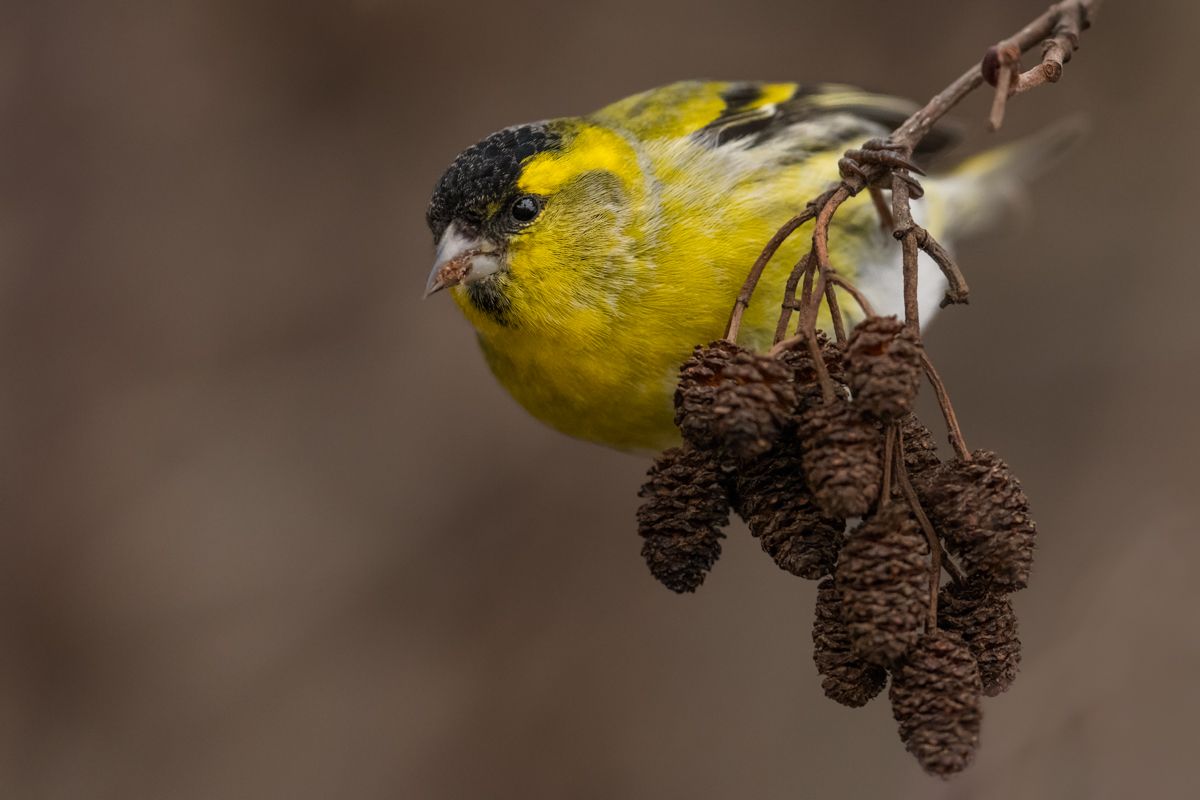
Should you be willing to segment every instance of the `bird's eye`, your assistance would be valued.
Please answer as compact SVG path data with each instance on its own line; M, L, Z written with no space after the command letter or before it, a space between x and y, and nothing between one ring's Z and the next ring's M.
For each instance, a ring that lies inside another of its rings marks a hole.
M509 209L510 216L516 221L520 223L527 223L533 220L540 211L541 205L538 199L532 196L524 195L515 199L512 203Z

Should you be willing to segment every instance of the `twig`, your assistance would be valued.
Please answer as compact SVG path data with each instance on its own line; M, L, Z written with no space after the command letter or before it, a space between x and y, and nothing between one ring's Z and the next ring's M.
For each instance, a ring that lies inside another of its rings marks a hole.
M948 286L945 294L940 304L943 308L952 304L967 304L969 300L969 289L965 277L949 252L925 229L914 223L912 229L914 233L918 247L933 259L947 279Z
M1019 69L1020 50L1016 45L1009 42L1003 42L990 48L985 56L983 69L988 72L991 59L995 61L995 79L988 82L994 84L996 88L988 119L989 129L996 132L1002 124L1008 97L1013 93L1015 72Z
M956 583L964 583L968 578L961 568L952 559L946 550L944 545L941 545L941 565L944 570L949 573L952 579Z
M898 174L893 177L892 194L893 216L895 223L894 235L901 240L903 255L903 289L905 320L907 325L915 332L920 332L918 293L918 248L916 232L912 217L909 196L910 185Z
M800 298L796 304L801 313L797 328L797 333L790 338L786 338L786 319L781 319L781 327L777 329L776 341L771 351L773 355L783 351L791 349L806 339L804 329L806 316L805 312L812 299L813 280L816 269L815 257L811 249L804 260L803 282Z
M811 250L794 265L785 285L785 289L773 342L777 343L786 337L787 328L792 313L797 307L796 290L801 278L810 275L808 267L811 260ZM806 290L811 292L811 283Z
M866 317L872 317L877 315L872 305L862 292L854 285L836 272L832 272L827 276L830 283L839 287L851 295Z
M802 335L806 342L812 359L821 389L823 402L829 404L833 402L836 396L834 386L824 361L820 346L813 329L809 329Z
M876 186L869 186L869 193L879 219L881 229L886 235L891 233L895 225L890 207L884 197L881 189Z
M922 363L925 373L933 388L947 425L949 439L961 461L971 461L970 451L966 444L953 407L947 391L941 378L934 367L926 352L922 349L921 354Z
M825 270L818 269L811 298L803 307L801 321L802 335L806 340L822 392L823 400L826 404L834 402L835 390L816 337L816 321L827 284Z
M824 403L832 403L836 395L833 382L830 376L816 336L815 319L819 312L819 308L827 287L826 273L817 270L816 285L810 289L810 284L814 270L811 264L805 272L804 286L802 290L801 319L798 326L800 332L790 338L778 342L769 350L769 355L776 356L780 353L792 349L803 341L808 347L822 392Z
M968 94L985 82L981 64L975 64L903 123L889 138L892 143L910 153L928 133L936 122ZM1062 15L1071 12L1073 7L1079 7L1086 25L1096 17L1101 0L1066 0L1053 5L1015 34L1004 41L1012 44L1021 52L1026 52L1053 33Z
M886 507L891 499L892 489L893 453L896 443L896 438L898 434L898 426L893 423L887 426L885 436L882 485L879 503L880 508Z
M969 300L969 289L965 277L949 252L923 227L915 223L912 217L910 200L912 186L907 176L897 173L893 178L892 198L895 221L894 237L901 241L903 250L905 320L915 330L919 330L918 284L919 266L917 256L918 249L929 255L938 266L946 278L948 286L940 307L955 304L966 304Z
M825 289L825 301L830 311L831 319L835 335L835 339L838 344L845 344L847 338L845 325L836 295L835 285L835 281L831 279L833 275L827 277L827 283Z
M831 269L831 265L828 249L829 226L834 214L841 205L860 190L862 186L856 188L852 178L842 182L829 197L822 206L816 218L812 238L814 251L819 269L823 274Z
M811 302L812 298L813 283L816 265L815 257L811 249L806 256L804 264L803 283L798 309L802 311Z
M937 615L938 595L942 565L942 544L924 510L909 479L903 457L904 440L902 431L897 431L898 444L894 457L896 480L909 505L912 512L920 524L927 539L930 551L930 571L927 630L932 631L937 629Z
M981 76L996 88L989 116L989 128L995 132L1003 124L1008 99L1044 84L1056 82L1061 78L1064 66L1078 47L1080 34L1088 27L1098 10L1101 0L1066 0L1052 6L1048 11L1016 35L989 48L981 64ZM1028 71L1020 72L1020 54L1032 48L1027 36L1023 36L1036 26L1038 40L1044 38L1041 63ZM1051 27L1045 29L1047 21Z
M1064 65L1078 48L1080 36L1083 30L1090 26L1091 18L1099 4L1098 0L1094 3L1065 7L1050 38L1043 45L1042 63L1039 70L1046 82L1057 82L1061 77Z

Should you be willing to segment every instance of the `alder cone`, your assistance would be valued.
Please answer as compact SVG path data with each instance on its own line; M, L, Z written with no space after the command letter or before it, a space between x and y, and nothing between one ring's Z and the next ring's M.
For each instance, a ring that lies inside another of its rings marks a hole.
M714 404L717 437L724 449L740 461L746 461L768 452L780 437L781 432L789 423L796 404L796 398L790 369L773 357L744 351L724 371L724 381L718 386Z
M841 546L846 521L825 516L815 504L804 479L798 442L782 442L770 453L757 459L736 473L734 487L735 507L763 548L783 570L803 578L817 579L832 572Z
M639 534L644 538L642 554L653 576L671 590L679 593L696 591L721 553L722 528L729 522L729 501L716 465L708 454L686 447L667 449L657 458L648 473L648 479L638 493L644 500L637 512Z
M965 643L956 634L938 630L925 634L893 672L889 693L894 717L899 725L899 734L907 749L928 773L945 776L959 772L971 763L978 745L982 715L980 707L981 683L976 661Z
M846 353L847 369L847 380L856 404L866 412L880 419L891 420L910 412L920 385L922 370L922 346L918 334L895 316L877 317L867 318L856 326L849 339Z
M681 367L674 397L675 421L685 440L698 449L715 450L717 446L715 431L715 413L713 409L717 386L720 382L723 369L736 356L737 345L725 340L717 340L706 346L695 346L692 354Z
M791 369L777 358L749 351L723 339L704 347L697 347L681 369L675 397L676 423L687 441L702 449L718 449L742 461L751 459L770 450L789 421L796 404Z
M838 559L836 580L843 597L843 617L854 654L870 662L884 666L895 664L917 642L926 619L928 609L930 578L928 542L919 524L905 505L893 502L882 508L848 535Z
M784 351L779 358L792 369L794 382L800 387L813 387L818 385L818 373L807 344L801 342L791 349ZM818 331L816 335L819 350L828 373L835 382L845 383L845 348L827 336L824 332Z
M817 504L828 517L847 518L866 514L878 498L882 476L882 439L878 428L871 422L863 418L847 399L836 396L833 401L809 404L801 412L799 418L799 433L803 448L802 462L806 478Z
M858 657L851 650L849 634L842 619L842 597L833 579L827 578L819 584L817 596L812 635L814 646L813 656L818 672L822 677L822 689L828 697L841 704L851 707L861 707L880 693L887 682L887 674L885 670Z
M1017 630L1017 619L1011 604L1005 596L991 593L979 580L969 579L965 582L948 585L942 589L939 600L939 627L961 637L977 661L984 695L995 696L1007 690L1017 676L1021 655L1021 646Z
M971 461L954 460L927 474L918 484L925 509L950 550L959 556L964 568L995 592L1012 592L1026 587L1031 569L1036 535L1036 525L1030 517L1028 500L1020 484L1004 462L993 451L977 450L971 454Z
M942 463L937 453L937 445L928 427L924 425L916 415L910 412L900 417L899 428L904 444L904 461L907 472L916 481L918 476L938 467Z
M816 365L806 344L801 343L794 348L786 351L780 355L780 359L792 370L798 409L801 410L808 405L822 402L822 394ZM845 351L843 346L830 339L823 332L817 331L816 336L826 370L840 395L844 397L848 396L848 391L845 387Z

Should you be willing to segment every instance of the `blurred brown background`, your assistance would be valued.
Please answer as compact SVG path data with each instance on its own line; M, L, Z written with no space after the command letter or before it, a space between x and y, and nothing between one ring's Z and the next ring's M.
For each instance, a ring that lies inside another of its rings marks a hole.
M634 91L684 77L840 80L924 99L1044 3L728 2L459 3L226 1L8 3L0 27L0 448L0 795L9 798L862 798L1096 798L1192 796L1200 663L1196 465L1200 332L1194 321L1197 161L1189 155L1200 111L1189 70L1178 66L1200 17L1194 5L1109 3L1060 85L1016 100L1002 141L1073 111L1090 115L1094 134L1038 191L1027 223L968 245L961 254L974 290L971 307L945 313L928 337L975 445L1000 449L1023 477L1043 530L1035 585L1017 599L1027 653L1013 691L987 703L983 749L975 767L949 784L924 777L899 743L886 701L852 712L823 698L810 657L811 585L779 573L739 526L700 594L677 598L647 577L632 522L645 462L563 438L529 419L491 380L466 324L445 297L420 301L432 248L422 217L432 184L456 151L504 124L588 111ZM979 148L986 98L976 96L956 115Z

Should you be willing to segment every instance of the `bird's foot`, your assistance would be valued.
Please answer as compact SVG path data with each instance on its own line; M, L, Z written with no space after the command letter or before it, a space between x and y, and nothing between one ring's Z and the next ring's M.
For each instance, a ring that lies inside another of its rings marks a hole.
M855 191L867 186L875 186L889 189L892 177L901 179L909 185L911 198L919 198L924 194L921 185L910 173L925 175L924 171L909 159L909 153L885 139L873 139L864 143L861 148L847 150L837 164L843 181L856 183Z

